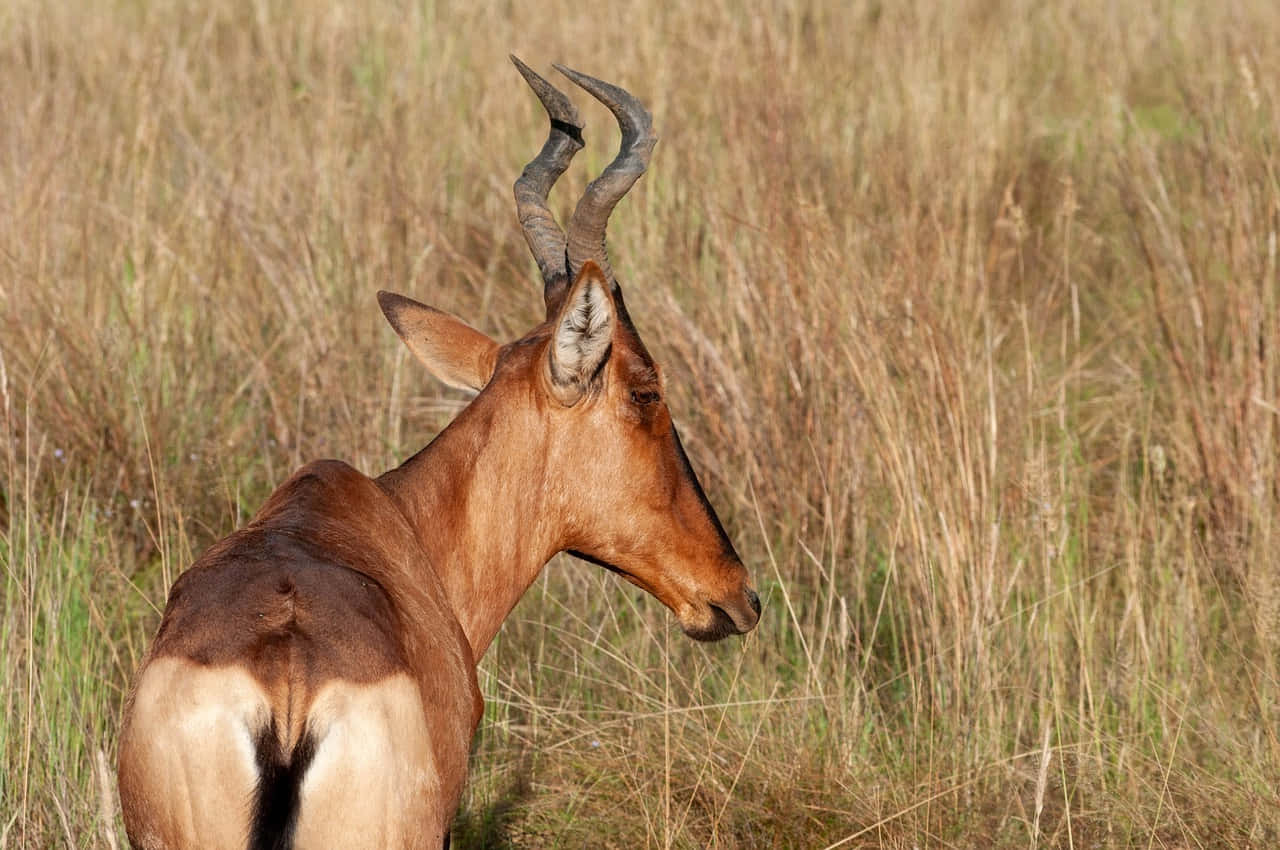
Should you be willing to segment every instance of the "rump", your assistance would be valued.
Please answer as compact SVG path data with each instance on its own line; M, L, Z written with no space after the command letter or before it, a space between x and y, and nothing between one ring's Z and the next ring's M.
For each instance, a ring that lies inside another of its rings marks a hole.
M120 745L120 791L129 839L137 850L273 850L333 848L441 848L461 793L462 775L454 766L442 766L416 681L402 672L373 683L333 680L320 687L312 699L296 744L286 751L281 732L287 721L274 716L265 688L247 671L238 667L207 667L186 659L169 657L153 659L143 670L126 717Z
M243 850L247 845L259 777L257 742L262 731L271 727L270 703L261 685L243 669L232 667L208 668L183 659L169 657L152 660L141 673L122 730L119 759L120 796L130 841L139 850L164 850L199 847L214 850Z
M296 850L317 850L328 847L409 849L442 847L461 792L461 778L456 770L441 771L437 749L416 682L406 674L397 674L374 683L330 682L319 690L306 719L307 735L314 740L315 752L301 784L299 813L293 841Z

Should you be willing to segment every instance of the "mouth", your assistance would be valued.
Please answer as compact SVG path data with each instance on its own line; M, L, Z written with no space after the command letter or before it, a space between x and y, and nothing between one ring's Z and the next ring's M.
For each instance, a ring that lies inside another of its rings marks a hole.
M691 638L703 642L715 642L730 636L745 634L756 627L761 613L761 604L757 593L749 587L742 587L742 600L714 602L705 602L707 613L702 622L690 623L685 621L681 609L687 610L686 606L667 604L678 616L682 630ZM576 550L567 550L570 555L601 567L618 575L649 593L656 596L652 589L629 572L609 562Z
M756 627L760 614L760 605L758 597L754 591L747 589L745 593L749 609L723 607L719 604L707 602L710 617L708 623L692 625L682 623L682 628L688 636L696 640L707 642L717 641L729 636L745 634ZM732 609L738 616L730 613Z
M709 624L690 625L682 624L682 629L689 637L702 642L715 642L731 635L744 633L724 609L714 604L708 604L711 616Z

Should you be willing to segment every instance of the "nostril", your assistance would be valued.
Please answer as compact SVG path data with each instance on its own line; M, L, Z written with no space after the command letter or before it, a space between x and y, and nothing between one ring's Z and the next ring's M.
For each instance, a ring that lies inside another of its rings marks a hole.
M752 589L748 588L746 591L746 595L751 606L758 617L761 612L761 604L758 594Z

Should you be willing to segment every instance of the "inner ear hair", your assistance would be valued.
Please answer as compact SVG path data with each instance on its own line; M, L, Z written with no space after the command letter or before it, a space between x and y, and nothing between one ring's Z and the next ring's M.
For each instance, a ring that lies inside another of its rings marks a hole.
M581 273L556 321L550 353L550 369L553 382L557 387L567 390L562 400L571 404L585 391L601 372L611 353L616 313L611 297L599 268L589 262Z

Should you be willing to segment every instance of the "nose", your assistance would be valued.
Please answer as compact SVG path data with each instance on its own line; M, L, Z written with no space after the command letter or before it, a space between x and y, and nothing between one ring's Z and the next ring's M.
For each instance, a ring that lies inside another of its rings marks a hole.
M748 588L746 591L746 595L749 603L758 618L761 611L761 604L758 594L752 589Z

